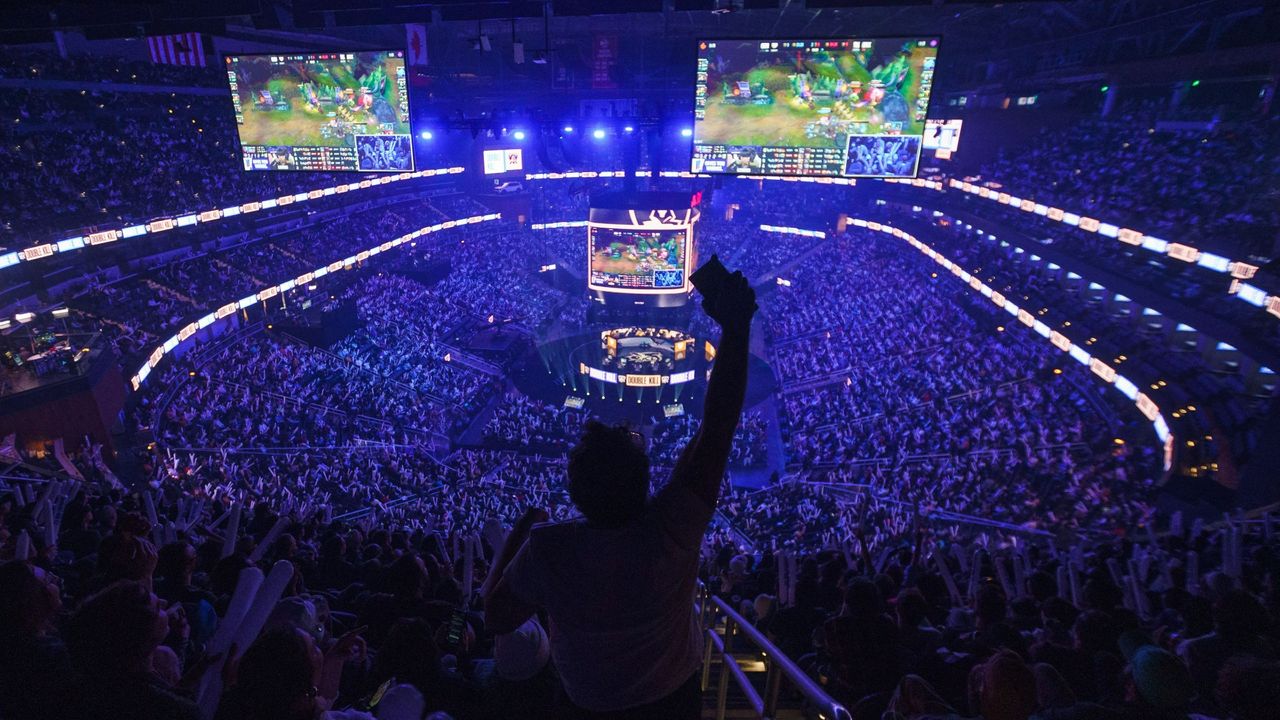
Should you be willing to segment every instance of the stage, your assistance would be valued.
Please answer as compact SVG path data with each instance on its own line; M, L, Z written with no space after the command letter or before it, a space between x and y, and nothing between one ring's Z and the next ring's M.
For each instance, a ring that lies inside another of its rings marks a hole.
M671 411L701 417L708 371L715 367L707 355L708 340L673 328L607 327L539 343L521 358L511 376L517 388L530 397L557 405L581 403L580 411L607 422L628 421L638 426L649 425ZM771 368L766 360L754 355L750 357L746 407L750 407L769 397L777 385ZM683 353L676 353L678 343L686 343Z

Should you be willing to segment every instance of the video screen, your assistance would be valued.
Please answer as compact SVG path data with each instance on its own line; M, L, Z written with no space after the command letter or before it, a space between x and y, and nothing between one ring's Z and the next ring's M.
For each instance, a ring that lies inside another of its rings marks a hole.
M685 268L688 235L685 229L673 230L624 229L596 226L588 226L588 235L590 258L590 287L604 289L622 289L638 291L679 291L686 287Z
M523 170L522 155L522 150L518 148L510 149L488 149L483 151L483 162L484 174L489 175L519 171Z
M952 152L957 152L963 121L960 119L927 119L924 137L924 149L929 150L943 149Z
M917 171L939 42L937 38L882 38L857 40L706 40L698 43L692 171L704 173L836 177L914 177Z
M227 56L226 65L245 170L285 170L399 172L414 170L404 51L365 52Z

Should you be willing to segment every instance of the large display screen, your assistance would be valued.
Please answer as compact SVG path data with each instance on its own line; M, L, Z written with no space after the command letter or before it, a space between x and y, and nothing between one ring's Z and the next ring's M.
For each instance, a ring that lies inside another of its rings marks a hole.
M226 65L245 170L287 170L400 172L414 169L404 51L362 52L227 56Z
M936 150L940 149L952 152L958 151L958 145L963 123L961 119L927 119L923 147L927 150Z
M698 43L692 172L832 177L914 177L917 171L939 42L937 38L878 38L829 40L705 40Z
M590 263L590 287L604 290L639 291L680 291L686 289L686 267L689 233L689 229L639 229L589 225L588 232Z
M521 148L512 148L508 149L487 149L482 152L484 174L489 175L520 171L523 169L522 152Z

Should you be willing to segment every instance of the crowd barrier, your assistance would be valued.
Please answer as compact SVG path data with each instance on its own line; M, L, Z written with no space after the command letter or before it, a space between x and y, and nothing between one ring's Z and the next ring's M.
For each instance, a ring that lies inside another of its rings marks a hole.
M813 713L821 720L851 720L851 713L832 697L748 621L720 598L708 594L701 583L697 608L705 643L701 681L703 693L710 689L711 671L714 663L719 666L714 717L720 720L730 716L728 705L730 679L749 705L749 717L761 720L784 717L806 717ZM782 709L781 690L784 682L797 691L805 708ZM763 693L750 681L749 674L764 674ZM742 713L734 711L732 717L744 717ZM747 649L737 649L745 644Z
M457 227L500 219L501 213L490 213L431 225L419 229L298 276L246 296L237 301L226 303L214 311L188 324L153 350L146 361L131 378L131 387L137 392L150 374L166 356L195 335L198 331L257 303L266 301L299 286L304 286L330 273L349 268L379 254L426 235Z

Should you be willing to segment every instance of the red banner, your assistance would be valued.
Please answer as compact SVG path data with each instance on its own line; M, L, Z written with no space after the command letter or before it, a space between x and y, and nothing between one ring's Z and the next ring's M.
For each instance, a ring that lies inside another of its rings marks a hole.
M613 73L618 57L618 36L612 35L596 34L593 39L593 44L591 64L592 84L592 89L616 89L617 85Z

